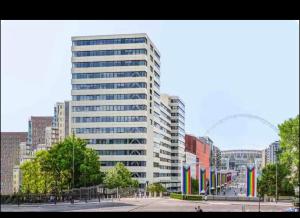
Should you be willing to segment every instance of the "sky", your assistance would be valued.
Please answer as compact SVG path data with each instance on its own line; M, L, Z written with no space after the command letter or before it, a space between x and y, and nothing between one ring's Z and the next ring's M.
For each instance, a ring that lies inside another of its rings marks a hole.
M299 112L299 22L295 21L1 21L1 131L27 131L29 116L52 116L54 104L59 101L71 100L71 36L120 34L131 33L146 33L161 52L161 92L179 96L185 102L185 125L186 133L198 136L203 136L216 123L226 117L236 114L251 114L262 118L276 126L285 120L296 116ZM244 117L236 117L220 124L210 130L208 135L221 150L232 149L263 149L279 138L277 133L258 119L252 119Z

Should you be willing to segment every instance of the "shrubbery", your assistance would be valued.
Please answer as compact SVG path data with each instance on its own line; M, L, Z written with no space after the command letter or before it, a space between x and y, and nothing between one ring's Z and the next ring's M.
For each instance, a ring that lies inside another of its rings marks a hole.
M171 193L170 196L171 198L183 200L193 200L197 201L199 200L203 200L203 196L197 195L184 195L175 193Z

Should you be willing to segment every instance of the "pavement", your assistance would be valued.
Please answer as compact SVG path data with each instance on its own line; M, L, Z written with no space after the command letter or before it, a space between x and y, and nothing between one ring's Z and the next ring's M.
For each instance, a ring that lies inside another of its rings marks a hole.
M166 198L145 198L141 199L131 198L122 198L119 200L105 200L100 202L96 201L91 201L87 203L83 202L75 202L75 204L65 203L49 204L19 205L1 205L1 212L10 211L16 212L31 211L41 212L46 211L75 212L113 212L117 211L132 212L151 212L155 211L160 212L195 212L195 207L200 206L203 212L242 212L244 207L244 212L258 212L259 207L257 202L220 201L187 201L175 199ZM285 211L293 205L291 203L281 202L276 203L274 202L262 202L260 205L260 211L265 212L276 212Z

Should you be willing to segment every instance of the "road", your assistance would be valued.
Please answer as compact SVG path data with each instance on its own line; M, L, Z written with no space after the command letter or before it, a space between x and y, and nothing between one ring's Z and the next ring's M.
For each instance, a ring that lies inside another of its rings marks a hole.
M8 211L50 211L73 212L81 211L86 212L122 211L133 212L161 211L166 212L170 211L177 212L194 212L196 206L200 206L204 212L216 211L223 212L241 212L244 204L245 206L245 211L258 211L258 202L246 202L224 201L188 201L166 198L149 198L143 199L127 198L123 198L119 201L115 200L113 202L108 200L102 201L100 203L95 201L86 203L84 202L77 202L73 205L69 203L47 204L25 205L17 206L19 205L1 205L1 212ZM285 211L287 208L292 207L292 203L284 203L278 202L277 204L273 202L263 202L261 205L261 211L275 211L273 212Z

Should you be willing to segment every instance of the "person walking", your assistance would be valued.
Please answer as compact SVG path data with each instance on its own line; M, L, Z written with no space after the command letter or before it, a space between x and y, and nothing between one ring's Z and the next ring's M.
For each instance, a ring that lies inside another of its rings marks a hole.
M203 212L203 211L200 206L199 206L195 208L196 212Z

